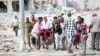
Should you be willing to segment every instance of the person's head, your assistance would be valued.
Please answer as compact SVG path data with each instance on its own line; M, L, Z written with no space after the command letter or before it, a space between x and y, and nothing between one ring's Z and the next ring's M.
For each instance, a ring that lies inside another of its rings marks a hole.
M93 13L92 16L92 17L96 17L97 15L97 13Z
M82 17L80 16L76 17L79 19Z
M17 15L15 15L15 19L17 19Z
M29 17L26 17L26 21L28 24L29 20Z
M65 15L63 14L65 13L61 13L61 16Z
M62 16L58 16L58 18L61 24L62 23L64 22L64 18Z
M54 23L57 23L57 17L55 15L54 19Z
M84 18L81 17L79 20L79 23L84 23Z
M61 23L59 18L58 20L57 18L57 23Z
M33 19L35 19L35 16L33 15L30 17Z
M81 16L79 16L77 17L79 24L81 20L80 21Z
M58 19L61 19L61 16L58 16Z
M54 21L58 20L57 19L56 15L54 18Z
M67 16L70 17L73 15L70 13L68 13Z
M61 16L58 16L57 20L59 24L60 22L61 24Z
M32 19L30 20L34 21L35 20L35 16L33 14L31 17Z
M46 23L47 21L47 17L45 15L44 20Z
M42 17L38 17L38 22L41 23L43 19Z
M61 18L61 22L63 23L64 22L64 18L62 16Z

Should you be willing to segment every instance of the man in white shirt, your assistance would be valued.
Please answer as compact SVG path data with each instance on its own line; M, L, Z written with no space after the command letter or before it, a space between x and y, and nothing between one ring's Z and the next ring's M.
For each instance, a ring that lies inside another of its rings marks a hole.
M92 42L91 46L93 50L97 49L95 50L100 51L99 46L100 34L100 16L99 18L95 12L92 16L93 16L92 23L90 27L91 28L92 38ZM96 45L96 49L95 47ZM95 44L95 42L96 42L96 43Z
M66 42L65 37L66 37L65 26L66 26L65 23L64 18L60 16L58 17L60 20L60 24L62 31L62 35L61 33L60 38L62 46L62 50L66 49L65 48L65 40Z
M52 28L52 23L49 22L46 16L45 16L43 21L42 24L43 24L42 29L48 29Z
M43 41L42 40L44 46L44 42L47 42L49 38L50 34L51 33L48 33L52 30L50 30L52 27L52 23L49 22L46 16L45 16L42 23L42 27L43 33L45 35L42 35ZM46 49L48 49L48 45L46 45ZM47 33L47 34L46 35L46 33ZM49 31L49 32L48 32L48 31Z

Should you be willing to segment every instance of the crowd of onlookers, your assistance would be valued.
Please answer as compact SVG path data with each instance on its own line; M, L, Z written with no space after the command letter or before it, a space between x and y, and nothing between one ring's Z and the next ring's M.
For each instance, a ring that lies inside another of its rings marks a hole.
M41 47L42 46L44 47L42 48L49 49L49 45L54 44L54 48L56 51L61 50L66 50L67 48L68 52L68 53L72 53L73 52L72 48L74 45L76 49L79 49L78 45L82 46L81 47L80 49L82 50L81 53L84 54L86 53L86 44L88 37L88 33L92 32L91 33L92 37L90 38L92 38L91 47L92 50L96 50L98 51L100 50L99 47L100 31L100 17L97 17L99 16L95 13L92 15L93 17L92 21L90 26L87 26L85 22L84 24L84 18L80 16L77 17L77 23L71 16L73 15L70 13L68 13L66 17L69 17L65 20L66 19L62 16L64 15L56 16L53 18L53 22L51 22L48 20L50 19L45 16L46 17L38 17L38 19L35 18L35 15L32 15L31 17L31 21L28 16L27 18L26 16L25 27L25 34L27 38L28 45L30 48L31 49L35 49L39 50ZM17 16L15 16L16 21L15 22L14 24L13 22L13 29L15 32L17 37L18 33L17 35L19 23L17 19Z

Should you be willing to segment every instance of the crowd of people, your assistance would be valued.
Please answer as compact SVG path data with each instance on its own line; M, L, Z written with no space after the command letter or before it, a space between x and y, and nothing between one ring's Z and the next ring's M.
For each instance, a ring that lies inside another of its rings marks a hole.
M86 44L88 37L88 33L91 32L92 34L92 39L91 48L92 50L96 50L98 51L100 50L99 47L100 31L100 19L96 13L92 15L93 17L93 18L92 22L90 26L87 26L85 22L84 24L84 18L80 16L77 17L77 21L76 23L75 19L72 18L72 14L70 13L68 13L66 17L68 17L65 21L65 19L62 15L58 16L56 16L53 18L53 22L50 22L46 16L44 17L38 17L38 18L37 20L33 14L31 17L31 22L29 18L30 17L26 17L25 26L25 31L27 39L28 45L30 48L31 49L35 49L40 50L41 46L45 49L49 49L49 45L54 44L54 48L56 51L61 50L68 50L68 53L73 53L72 47L74 46L77 49L79 49L78 45L79 46L80 44L81 48L80 49L82 54L86 54ZM14 29L18 27L17 25L15 28L14 26ZM95 43L96 41L96 44ZM96 49L95 47L96 46Z

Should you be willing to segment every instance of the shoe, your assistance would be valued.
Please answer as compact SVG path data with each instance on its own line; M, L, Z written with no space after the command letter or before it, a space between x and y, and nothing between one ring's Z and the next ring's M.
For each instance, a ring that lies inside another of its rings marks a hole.
M95 48L91 50L96 50L96 48Z
M50 48L46 47L47 50Z
M40 48L38 47L35 49L40 50Z
M66 48L62 48L61 50L66 50Z
M57 49L55 47L52 49Z
M55 51L58 51L60 49L55 49Z
M81 53L80 52L80 56L85 56L85 54Z
M42 46L43 46L43 49L47 48L43 45Z
M28 52L31 52L32 50L33 49L29 49Z
M89 49L95 50L96 48L89 47L91 48Z
M95 49L98 51L100 51L100 49Z
M79 48L75 48L78 50L79 50Z
M30 44L29 47L31 49L33 49Z
M68 53L73 53L73 51L71 50L69 50Z
M92 47L89 49L95 50L97 48L92 48Z

